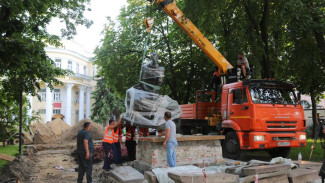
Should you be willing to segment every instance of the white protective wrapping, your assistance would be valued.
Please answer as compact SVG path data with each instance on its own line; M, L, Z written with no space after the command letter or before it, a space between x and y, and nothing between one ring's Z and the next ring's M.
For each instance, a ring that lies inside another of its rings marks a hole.
M171 112L172 116L172 120L175 119L180 118L182 112L178 102L165 95L161 95L136 89L133 87L128 89L126 93L126 97L125 101L126 111L123 117L123 119L127 121L132 125L142 127L150 128L163 129L165 122L164 117L164 113L167 111Z

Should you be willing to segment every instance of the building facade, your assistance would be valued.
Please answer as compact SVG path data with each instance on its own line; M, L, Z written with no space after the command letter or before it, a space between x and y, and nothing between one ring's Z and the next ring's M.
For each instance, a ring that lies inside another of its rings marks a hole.
M40 83L41 88L38 92L40 100L36 97L29 97L32 108L32 110L40 114L42 121L47 122L51 120L53 114L61 114L65 116L64 120L67 124L72 125L85 118L90 118L92 102L94 102L91 98L91 92L95 89L96 81L94 80L97 70L91 59L93 55L85 50L84 50L83 46L75 42L66 40L62 40L64 47L60 48L50 47L45 48L47 54L54 62L56 66L62 69L70 70L74 74L58 79L64 84L55 86L53 90L50 90L46 83Z
M301 95L301 105L303 106L304 110L305 117L307 125L307 127L309 127L313 125L312 118L312 106L311 97L307 95ZM319 113L319 118L323 120L325 120L325 99L320 99L322 100L318 101L316 105L317 113Z

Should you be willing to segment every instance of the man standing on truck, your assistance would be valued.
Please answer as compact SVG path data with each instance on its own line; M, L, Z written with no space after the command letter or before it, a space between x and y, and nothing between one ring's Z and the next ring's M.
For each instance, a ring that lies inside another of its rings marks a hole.
M243 73L244 79L246 79L246 69L250 69L248 59L243 55L245 54L241 53L239 55L238 53L237 67L238 65L241 69Z
M92 162L92 158L91 154L93 150L93 146L94 147L91 134L89 132L91 129L91 123L89 122L85 122L83 126L83 129L78 132L77 139L77 152L79 163L78 179L77 181L78 183L82 183L84 174L86 173L86 175L87 183L91 183L92 181L92 166L93 168Z
M164 116L165 122L166 120L165 127L166 132L165 139L163 145L164 148L166 148L167 154L167 161L169 165L169 167L175 167L176 165L176 148L178 145L176 137L176 127L175 123L171 120L171 114L168 110L167 112L165 112Z

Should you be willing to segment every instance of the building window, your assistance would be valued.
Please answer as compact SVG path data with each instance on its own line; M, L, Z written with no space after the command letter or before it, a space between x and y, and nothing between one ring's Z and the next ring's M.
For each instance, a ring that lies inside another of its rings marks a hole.
M72 71L72 61L68 61L68 70Z
M60 109L53 109L53 114L60 114Z
M77 104L79 103L79 91L76 91L75 94L75 98L74 103Z
M95 77L95 67L92 67L92 77Z
M46 113L46 109L39 109L38 112L40 114L45 114Z
M76 73L79 74L79 65L80 64L76 63Z
M54 99L53 97L54 101L60 101L60 89L54 89Z
M84 75L87 75L87 66L84 66Z
M61 68L61 59L55 59L55 63L56 67Z
M40 97L40 101L46 101L46 89L41 89L41 91L40 89L38 93Z
M75 122L78 122L79 120L79 110L76 110Z
M84 93L84 104L86 104L86 93Z

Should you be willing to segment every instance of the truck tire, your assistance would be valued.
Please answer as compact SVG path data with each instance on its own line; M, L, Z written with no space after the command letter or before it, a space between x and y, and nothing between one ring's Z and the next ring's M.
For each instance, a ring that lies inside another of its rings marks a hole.
M279 157L287 158L290 152L291 148L289 147L278 147L280 148L269 149L268 152L272 157L272 158Z
M236 132L232 131L231 131L227 133L225 139L223 143L222 149L223 153L223 157L233 159L239 159L241 156L241 152L240 145Z

